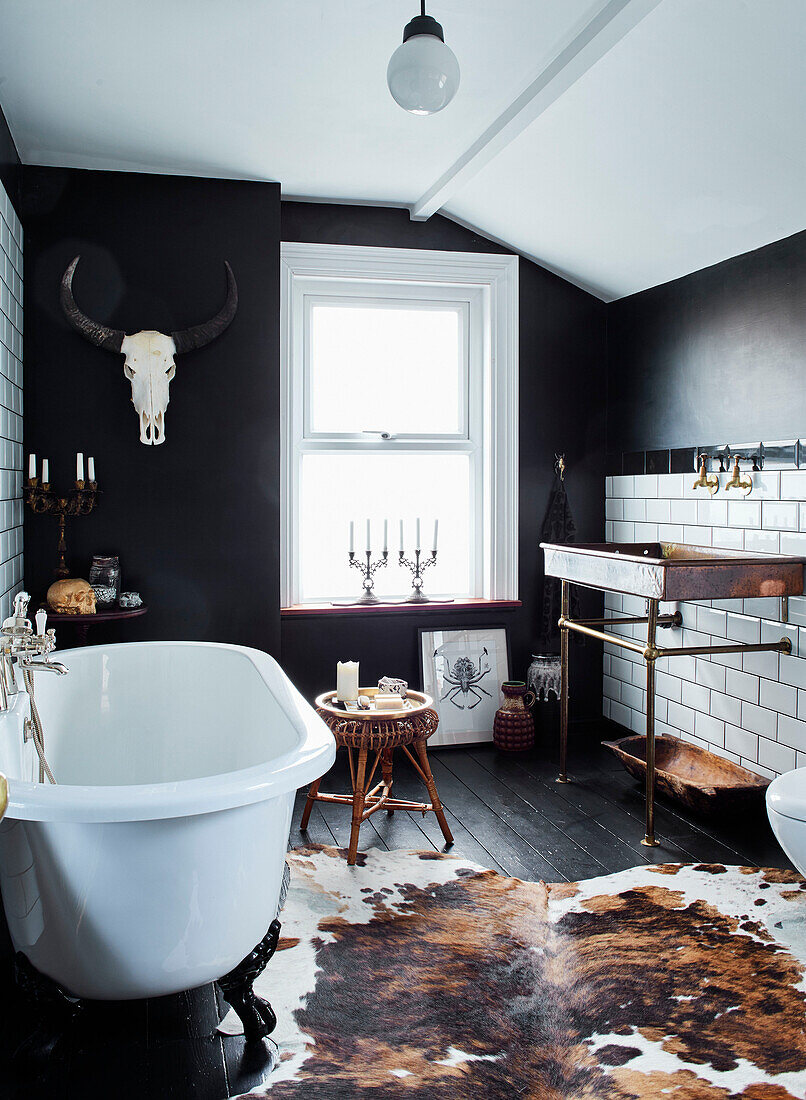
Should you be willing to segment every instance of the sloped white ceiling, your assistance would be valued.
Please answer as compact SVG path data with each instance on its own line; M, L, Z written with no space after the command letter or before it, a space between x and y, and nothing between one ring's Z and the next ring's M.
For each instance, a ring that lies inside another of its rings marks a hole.
M279 180L286 195L346 201L404 204L418 210L440 180L435 207L514 247L608 299L632 293L805 228L806 0L433 0L427 10L441 21L462 68L461 91L444 113L428 118L410 117L393 103L385 85L385 67L407 21L419 8L414 0L4 0L0 4L0 100L25 163Z

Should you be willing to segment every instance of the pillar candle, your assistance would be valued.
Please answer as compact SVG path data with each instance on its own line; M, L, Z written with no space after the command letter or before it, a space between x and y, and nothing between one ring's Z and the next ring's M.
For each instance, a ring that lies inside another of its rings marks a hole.
M94 457L88 457L88 480L91 482L95 482L96 478Z
M29 456L28 475L29 479L32 479L36 478L36 455L30 452Z
M337 700L342 701L355 701L358 697L359 671L359 662L355 661L337 662Z
M50 479L49 478L49 459L43 459L42 464L42 480L43 484L48 484Z
M349 552L354 554L354 521L351 520L349 524Z
M84 481L84 457L83 453L79 452L76 455L76 481Z
M435 519L434 527L433 546L433 552L437 552L438 534L438 526L439 522L438 519Z

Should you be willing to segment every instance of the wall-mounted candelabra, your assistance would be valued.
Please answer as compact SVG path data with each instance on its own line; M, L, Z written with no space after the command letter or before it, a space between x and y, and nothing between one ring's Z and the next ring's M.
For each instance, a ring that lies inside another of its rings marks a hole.
M90 515L96 505L99 492L95 478L94 458L88 460L88 479L84 479L84 454L77 454L76 477L74 488L65 495L60 495L51 487L48 460L43 459L41 481L37 476L36 456L32 454L29 458L28 478L24 486L24 500L34 513L56 515L58 522L58 563L54 573L59 578L68 577L70 572L66 562L67 547L65 533L67 517Z

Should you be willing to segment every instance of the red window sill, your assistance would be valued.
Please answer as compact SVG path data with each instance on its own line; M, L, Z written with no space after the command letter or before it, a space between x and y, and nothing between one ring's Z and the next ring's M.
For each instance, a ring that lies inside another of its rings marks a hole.
M419 604L390 604L335 606L331 604L307 604L282 607L280 613L282 618L297 618L316 617L324 615L349 616L358 614L381 615L391 615L427 612L482 611L493 610L502 611L512 611L522 606L520 600L493 600L478 598L471 598L445 602L438 602Z

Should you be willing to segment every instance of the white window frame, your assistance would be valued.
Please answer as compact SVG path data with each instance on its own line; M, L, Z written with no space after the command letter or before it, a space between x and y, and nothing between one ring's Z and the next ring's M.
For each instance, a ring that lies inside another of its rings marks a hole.
M474 463L478 480L474 496L481 513L474 518L475 542L471 572L479 596L493 600L517 600L518 581L518 257L511 255L284 242L281 246L281 605L300 604L299 551L299 475L302 453L352 451L363 444L377 450L377 441L348 433L312 433L305 421L304 389L308 371L304 327L313 296L329 301L339 300L338 285L341 281L351 302L357 302L355 283L365 283L360 297L423 301L424 287L430 300L448 302L466 308L464 332L475 366L469 382L481 388L480 399L469 403L484 422L471 427L465 414L461 432L455 435L419 437L397 436L389 442L389 450L439 453L469 450L469 436L482 437L481 460Z

